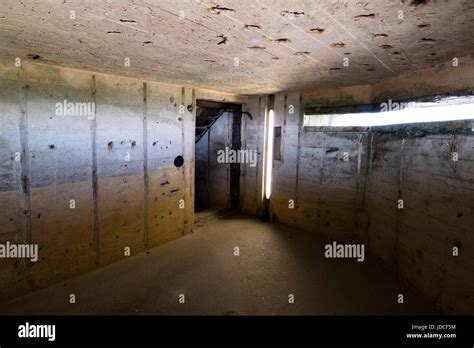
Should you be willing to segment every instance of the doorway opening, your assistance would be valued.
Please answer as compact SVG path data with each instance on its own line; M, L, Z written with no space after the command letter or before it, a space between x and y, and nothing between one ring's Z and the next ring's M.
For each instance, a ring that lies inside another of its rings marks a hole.
M196 100L195 175L195 210L196 216L195 221L197 225L223 216L240 208L240 163L233 163L226 155L232 150L237 151L241 149L241 132L242 106L238 104L226 103L204 100Z

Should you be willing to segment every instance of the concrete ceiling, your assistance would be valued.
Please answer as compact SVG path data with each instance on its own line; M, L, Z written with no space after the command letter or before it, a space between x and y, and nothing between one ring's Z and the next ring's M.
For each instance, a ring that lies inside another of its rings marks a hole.
M181 0L112 0L103 1L65 0L0 0L0 56L22 57L40 62L135 77L181 85L201 87L242 94L256 94L290 90L304 90L371 83L384 78L408 72L474 53L474 2L470 0L264 0L233 1ZM130 58L130 67L125 66L125 58ZM349 66L344 66L344 58L348 58Z

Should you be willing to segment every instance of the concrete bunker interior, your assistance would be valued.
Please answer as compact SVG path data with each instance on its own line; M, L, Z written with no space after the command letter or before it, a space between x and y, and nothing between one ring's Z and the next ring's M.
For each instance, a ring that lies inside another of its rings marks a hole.
M453 105L455 98L474 96L474 5L469 1L404 1L400 2L300 1L163 1L156 5L141 0L87 3L76 0L39 2L5 0L0 5L0 95L0 314L317 314L474 314L474 126L472 113L455 120L375 126L333 126L323 123L342 114L370 113L379 118L385 107L409 102ZM110 285L117 289L111 296Z

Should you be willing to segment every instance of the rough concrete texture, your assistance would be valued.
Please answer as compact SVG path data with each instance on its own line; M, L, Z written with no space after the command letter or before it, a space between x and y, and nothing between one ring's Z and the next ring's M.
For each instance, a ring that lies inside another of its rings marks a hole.
M250 113L253 119L246 117L242 117L242 148L248 150L257 152L257 163L255 167L252 167L247 164L241 164L240 199L241 202L240 207L242 212L254 215L260 214L262 207L263 188L262 185L263 181L262 174L263 176L264 135L264 125L266 105L266 96L249 97L248 102L243 105L243 110Z
M304 95L305 105L305 109L310 109L316 107L360 105L365 105L375 103L387 102L390 99L395 100L426 96L444 93L463 92L469 92L473 93L474 67L474 58L471 54L470 56L458 57L457 63L450 61L427 68L419 70L413 73L406 74L384 79L372 84L366 84L355 86L313 90L305 91Z
M197 229L195 233L68 281L15 300L0 307L0 314L213 314L218 315L263 314L267 315L276 314L294 315L299 314L341 315L358 314L434 314L430 303L397 281L392 274L384 272L373 258L367 255L366 262L359 263L352 259L329 259L324 257L324 241L317 235L240 216L233 216ZM405 303L399 305L396 298L399 293L405 294ZM69 304L69 294L76 294L76 304ZM295 304L289 304L289 294L294 294ZM180 293L185 295L185 304L179 303ZM239 247L240 256L234 256L234 247Z
M379 0L360 2L345 0L301 0L297 1L277 0L216 1L204 0L165 0L157 2L117 0L86 2L79 0L57 1L5 0L0 3L0 40L3 44L1 55L12 57L28 58L63 66L87 69L121 75L136 76L191 87L197 86L243 94L256 94L292 90L358 85L413 71L472 53L474 45L472 16L474 7L470 0L383 1ZM130 67L124 67L124 58L130 58ZM344 65L346 57L350 65Z
M284 127L282 149L283 161L274 161L270 212L272 220L313 232L329 241L346 242L363 242L390 272L397 275L431 300L438 310L444 313L474 314L474 290L472 272L474 268L472 228L474 212L471 202L474 189L472 178L474 167L472 127L469 122L436 126L426 133L427 125L420 125L418 130L413 126L401 132L397 127L373 128L371 132L337 131L316 131L301 127L303 106L297 93L275 95L275 125ZM459 153L459 162L452 161L453 148ZM453 246L460 247L460 256L453 256ZM404 201L404 210L398 210L398 201L401 197ZM295 115L289 115L290 104L294 106ZM249 104L257 102L258 97L250 97ZM295 209L289 208L290 199L295 202ZM464 124L464 129L458 132L459 124ZM350 161L344 161L345 151Z
M0 121L3 127L0 136L1 176L0 193L0 243L37 243L40 249L38 263L8 259L0 259L0 299L4 300L57 282L124 258L126 246L134 254L190 233L193 229L194 123L195 91L187 88L37 64L23 63L20 69L8 61L1 61L0 66ZM76 103L90 103L95 106L95 117L56 115L56 103L65 101ZM177 156L184 156L184 165L178 169L173 162ZM216 92L205 91L200 94L219 96ZM184 199L184 206L180 208L180 199ZM237 99L224 95L222 99Z

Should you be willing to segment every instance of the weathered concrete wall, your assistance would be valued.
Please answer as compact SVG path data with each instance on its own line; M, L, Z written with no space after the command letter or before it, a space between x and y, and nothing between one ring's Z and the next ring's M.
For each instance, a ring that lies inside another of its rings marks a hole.
M264 144L264 129L266 100L266 96L250 96L246 104L243 105L243 111L249 112L252 116L252 119L245 115L242 118L242 148L257 152L257 164L254 168L246 164L241 164L240 194L240 202L241 210L245 213L253 215L259 215L262 208L262 183Z
M38 64L23 64L19 69L12 61L0 61L0 122L2 126L0 134L0 243L37 243L40 249L38 262L20 259L0 259L0 300L4 300L54 283L126 257L125 248L130 248L130 255L177 238L192 231L194 216L193 192L194 158L194 111L188 111L188 104L194 110L194 91L191 89ZM90 103L94 105L95 117L84 115L65 116L56 114L56 103L63 103L63 99L73 103ZM174 163L176 156L184 156L184 165L178 169ZM185 105L183 114L178 108L181 104Z
M339 129L313 130L302 128L297 118L288 117L288 101L297 97L290 94L275 96L276 126L285 125L282 162L274 161L272 195L270 207L272 220L320 234L332 242L365 242L372 257L378 257L386 267L433 301L433 305L445 313L474 313L474 285L472 275L474 268L472 227L473 222L474 170L474 135L469 124L454 122L437 126L423 125L409 126L407 131L397 126L374 128L371 132ZM456 150L459 154L459 161L453 162L451 154ZM460 256L452 256L455 245L460 248ZM398 201L401 197L404 201L404 209L398 209ZM289 208L289 200L295 200L295 209ZM299 144L297 151L293 151L293 144Z
M474 286L472 275L474 268L474 239L471 232L474 221L474 207L473 203L474 187L473 175L474 171L474 134L469 134L470 126L464 134L456 134L451 127L446 128L440 127L439 131L425 135L408 135L377 133L372 134L370 150L371 156L368 173L366 200L368 217L366 234L370 250L387 264L392 266L407 282L420 290L432 299L437 308L447 313L473 314L474 310ZM452 152L459 153L459 161L453 161ZM453 256L453 247L459 247L459 256ZM398 209L398 199L403 199L403 209Z
M293 143L299 135L296 166L292 163L274 163L273 191L270 208L273 219L289 225L305 229L339 242L361 242L366 244L372 257L377 257L387 268L433 301L433 305L443 313L474 314L474 284L472 276L474 268L472 227L473 223L474 169L474 135L471 125L458 122L435 125L411 125L406 128L397 126L374 128L370 132L347 129L331 129L312 131L299 127L297 119L287 118L289 95L276 95L277 123L286 118L285 143ZM310 108L377 104L391 100L401 100L442 93L473 93L474 60L471 56L459 58L457 66L449 62L411 74L390 78L371 85L305 92L304 108ZM286 145L282 148L284 161L289 158ZM452 152L459 152L458 162L452 161ZM403 199L405 209L398 209L398 199ZM289 199L295 200L295 209L288 208ZM453 256L453 247L459 248L459 256ZM350 160L344 162L344 152Z

